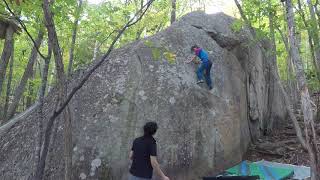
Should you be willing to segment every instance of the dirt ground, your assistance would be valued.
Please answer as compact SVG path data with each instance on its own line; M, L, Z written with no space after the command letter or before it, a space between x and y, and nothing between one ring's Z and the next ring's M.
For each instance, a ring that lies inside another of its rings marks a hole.
M296 165L300 165L309 166L309 157L307 152L303 149L298 140L296 136L295 130L292 124L289 124L275 130L271 134L260 138L257 143L251 145L248 150L243 159L245 159L253 162L256 161L264 160L276 162ZM320 130L320 128L317 129Z

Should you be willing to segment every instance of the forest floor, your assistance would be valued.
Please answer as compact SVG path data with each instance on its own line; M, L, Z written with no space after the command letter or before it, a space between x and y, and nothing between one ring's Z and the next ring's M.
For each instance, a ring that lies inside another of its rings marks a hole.
M257 161L264 160L281 163L309 166L309 157L307 151L304 150L299 142L297 137L292 123L288 123L287 125L284 125L276 129L268 135L260 138L257 143L251 145L248 150L243 159L253 162ZM320 132L320 126L317 127L317 132ZM301 126L302 124L301 120L300 122Z

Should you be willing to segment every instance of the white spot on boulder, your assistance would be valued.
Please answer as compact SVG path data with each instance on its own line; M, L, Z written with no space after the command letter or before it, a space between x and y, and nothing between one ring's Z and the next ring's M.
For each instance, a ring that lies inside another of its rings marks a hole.
M97 73L96 76L100 78L104 77L100 74L98 73Z
M95 174L95 170L99 167L101 166L101 159L97 158L98 159L94 159L91 163L91 169L90 176L94 176Z
M81 173L79 177L81 180L87 179L85 178L87 177L85 173Z
M138 94L142 97L141 98L142 100L146 100L148 98L145 96L145 92L142 90L141 92L140 90Z
M103 112L107 112L109 109L111 105L112 104L107 103L109 104L106 104L105 108L104 106L103 108Z
M143 99L141 100L145 100L144 101L148 98L145 96L140 97Z
M174 97L171 97L169 100L170 103L173 104L176 102Z
M119 119L119 118L112 115L109 115L109 121L112 123L114 123L118 121Z
M216 116L216 112L214 110L210 110L210 112L212 115L212 117L215 117Z
M76 145L73 149L73 151L78 151L76 150L78 149Z
M153 65L149 65L149 68L152 72L154 67Z
M101 101L98 101L94 103L95 106L99 106L100 102Z
M112 102L117 103L119 102L116 98L112 98Z
M101 159L97 158L98 159L94 159L91 163L91 166L94 167L98 168L101 164Z
M83 155L80 157L80 161L84 161L84 156Z
M140 90L138 94L141 96L144 96L145 92L142 90L141 92Z

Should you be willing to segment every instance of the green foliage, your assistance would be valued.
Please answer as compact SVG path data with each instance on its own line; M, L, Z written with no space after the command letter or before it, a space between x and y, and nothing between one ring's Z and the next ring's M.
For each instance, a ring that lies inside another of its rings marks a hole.
M149 40L145 40L147 41L144 41L145 46L151 49L152 54L153 58L153 60L160 60L162 58L166 59L169 63L170 64L174 64L176 59L176 54L167 49L166 47L162 45L159 47L156 46L155 43Z
M310 87L311 92L314 91L318 91L320 86L320 84L317 78L317 76L316 72L312 69L308 69L306 70L305 71L306 76L307 80L309 89Z
M165 53L164 51L164 56L166 59L170 64L174 64L176 59L176 56L173 52L167 51Z
M155 60L159 60L161 57L161 50L157 48L152 48L152 53L154 61Z
M242 20L236 19L238 20L235 20L231 26L231 28L233 31L234 32L238 32L243 28L244 24Z
M146 40L145 42L144 40L144 44L148 47L150 48L154 47L154 43L152 41L148 40Z
M242 7L245 14L256 31L258 39L254 40L249 44L255 44L256 41L263 39L267 39L271 40L271 36L269 18L270 14L273 19L272 25L274 26L276 32L275 35L277 62L279 72L281 80L285 81L290 80L294 80L295 78L293 75L288 73L288 62L289 53L285 47L284 41L279 32L279 29L283 34L285 39L287 36L287 24L285 14L285 8L280 1L276 0L242 0ZM314 32L318 22L312 20L309 15L309 10L307 6L306 1L301 0L302 6L302 11L298 11L297 2L298 1L294 1L296 7L295 16L295 23L297 27L296 31L300 40L300 54L304 63L305 71L309 86L311 90L319 90L320 86L319 81L316 75L317 74L315 70L313 61L308 40L308 35L307 31L309 27L310 32ZM241 23L236 22L232 25L232 29L235 31L239 29ZM303 24L301 13L303 12L306 17L308 28ZM268 52L270 56L274 52ZM316 2L312 1L314 3Z

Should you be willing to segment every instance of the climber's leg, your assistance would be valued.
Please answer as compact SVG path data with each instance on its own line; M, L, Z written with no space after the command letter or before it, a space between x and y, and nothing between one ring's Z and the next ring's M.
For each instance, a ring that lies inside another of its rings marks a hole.
M198 68L197 70L197 74L198 82L196 83L200 83L204 82L203 79L203 73L205 69L205 64L201 63Z
M206 82L210 90L212 89L212 82L210 74L212 65L212 64L209 60L209 62L206 67L206 73L205 74Z

